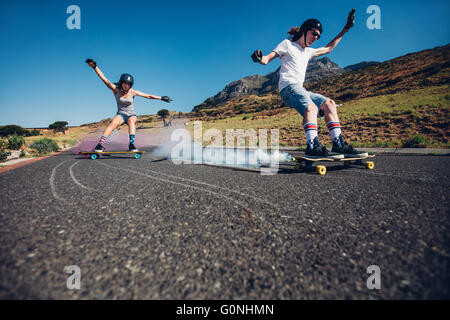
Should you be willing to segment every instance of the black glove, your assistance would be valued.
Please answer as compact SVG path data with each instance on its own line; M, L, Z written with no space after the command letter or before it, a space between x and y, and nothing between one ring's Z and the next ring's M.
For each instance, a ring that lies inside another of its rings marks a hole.
M357 11L353 8L350 12L347 19L347 22L344 28L348 30L353 27L354 23L355 15L355 11Z
M261 62L263 55L261 50L255 50L253 54L251 55L251 59L252 58L254 62L258 63Z
M169 97L167 96L163 96L162 95L161 100L166 102L168 103L173 100Z
M95 61L89 58L89 60L88 58L85 62L89 64L90 67L95 68L97 65Z

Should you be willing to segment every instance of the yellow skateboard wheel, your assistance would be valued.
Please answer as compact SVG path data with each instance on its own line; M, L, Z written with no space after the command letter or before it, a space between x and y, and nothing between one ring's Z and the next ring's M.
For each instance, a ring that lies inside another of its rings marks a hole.
M321 165L318 165L316 168L316 172L321 175L325 175L326 173L326 167Z
M370 161L366 162L366 168L370 170L372 170L374 167L374 162Z

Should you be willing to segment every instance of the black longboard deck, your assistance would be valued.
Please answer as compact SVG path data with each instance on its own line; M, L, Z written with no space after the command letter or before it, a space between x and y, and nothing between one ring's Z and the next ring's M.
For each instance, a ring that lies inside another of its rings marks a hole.
M99 158L102 156L113 156L119 154L132 154L135 159L137 159L141 158L142 154L146 152L142 151L104 151L100 152L92 151L80 151L78 154L84 155L89 157L94 160Z
M316 162L323 161L334 162L351 161L355 161L362 160L375 157L375 155L371 155L369 154L368 156L360 157L348 157L333 159L335 158L325 157L314 157L302 156L294 157L293 156L292 161L296 162L305 161Z
M374 163L371 161L367 161L363 164L363 160L375 157L375 155L370 155L362 157L355 157L347 156L343 158L334 159L327 157L313 157L303 156L293 157L292 161L297 163L295 167L296 170L315 171L321 175L324 175L326 172L326 167L323 165L318 165L314 167L311 163L320 162L339 162L343 163L346 167L350 166L352 163L358 165L365 165L366 168L372 170L374 167Z
M100 152L94 151L80 151L79 154L137 154L135 153L140 154L146 153L143 151L104 151Z

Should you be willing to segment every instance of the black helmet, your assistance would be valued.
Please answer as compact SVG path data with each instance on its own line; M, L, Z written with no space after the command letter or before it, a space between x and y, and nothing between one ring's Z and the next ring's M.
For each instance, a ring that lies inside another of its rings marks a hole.
M134 80L132 76L128 74L124 73L126 74L122 74L118 83L121 89L122 83L126 83L130 85L130 87L132 87L134 82Z
M320 21L316 19L309 19L305 21L304 21L300 28L300 34L305 36L304 37L305 44L306 46L306 33L310 30L314 29L318 29L320 32L321 35L322 33L322 25Z
M306 32L313 29L318 29L322 34L322 25L320 21L316 19L309 19L305 21L304 21L300 29L301 32Z

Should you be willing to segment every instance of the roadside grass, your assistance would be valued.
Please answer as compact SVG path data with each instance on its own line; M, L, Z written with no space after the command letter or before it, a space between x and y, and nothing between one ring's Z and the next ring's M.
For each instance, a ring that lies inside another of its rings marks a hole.
M362 116L369 117L379 117L381 121L384 116L389 115L394 116L404 114L416 114L426 106L440 106L446 110L450 110L450 102L448 98L449 85L444 85L414 90L387 95L365 98L347 102L343 107L338 110L342 122L353 118Z
M449 148L450 144L448 140L448 115L450 108L449 85L441 85L387 95L366 98L350 101L338 108L341 125L344 124L343 133L347 137L349 142L356 147L403 147L412 136L419 135L425 138L415 144L424 147ZM225 134L227 129L241 129L245 131L249 129L266 129L270 138L270 129L278 129L280 146L302 147L305 143L305 136L302 124L302 118L294 109L287 107L276 109L277 114L269 115L272 110L253 113L245 113L230 115L225 118L201 118L203 133L207 130L213 128L221 131L225 142ZM319 137L324 145L331 146L331 143L324 119L319 121ZM247 103L261 102L265 97L252 96L245 98ZM430 128L430 134L426 134L426 126L437 126L437 130L442 130L436 134ZM186 128L193 134L193 118ZM269 100L275 100L272 94ZM209 141L203 144L208 145Z

